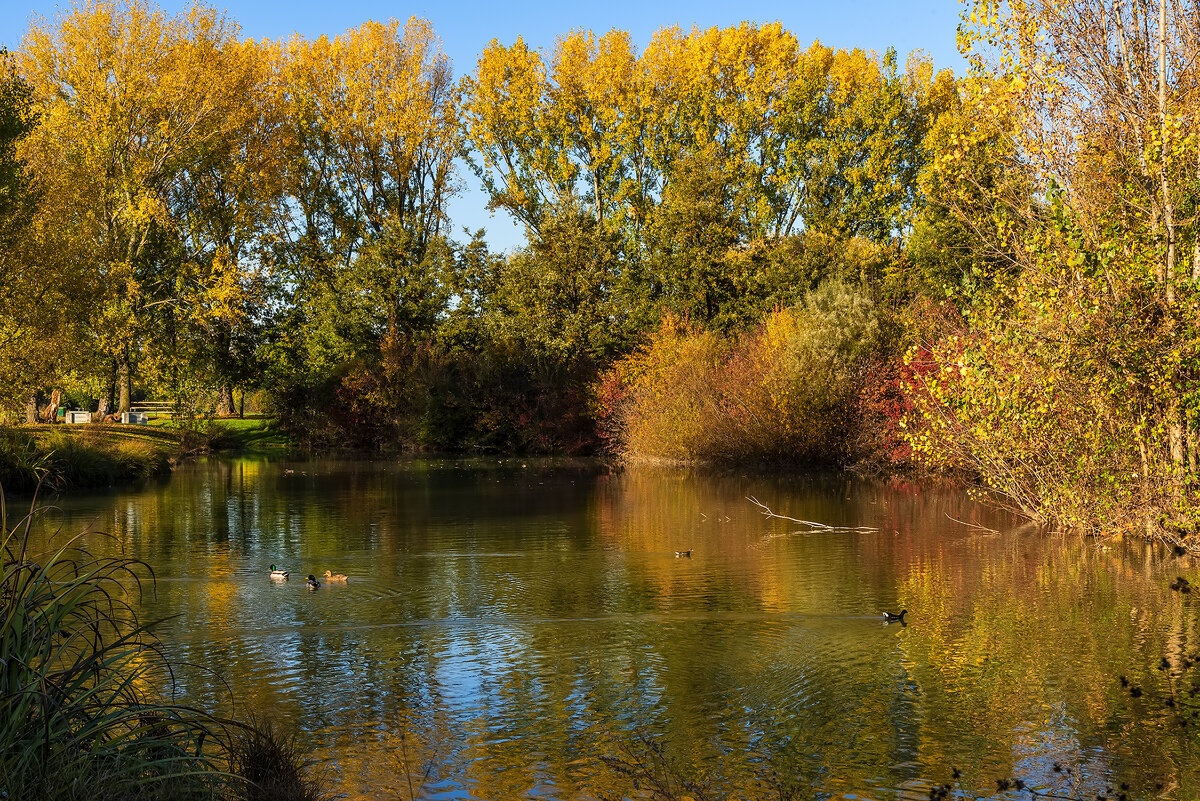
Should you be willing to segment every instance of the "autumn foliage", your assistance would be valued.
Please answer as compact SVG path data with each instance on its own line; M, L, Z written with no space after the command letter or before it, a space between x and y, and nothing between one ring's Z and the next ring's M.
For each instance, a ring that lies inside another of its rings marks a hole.
M802 305L770 313L759 330L727 338L670 316L646 345L615 364L600 380L599 405L605 435L624 455L692 461L782 461L802 463L845 463L854 455L852 433L857 428L857 401L880 330L873 302L854 287L833 280L808 293Z
M237 391L260 391L301 443L420 450L586 452L601 444L626 455L687 460L852 463L956 473L1033 518L1092 529L1142 527L1158 533L1194 530L1200 456L1196 285L1200 285L1196 10L1188 3L1150 7L1096 0L968 4L959 37L971 70L957 79L925 58L804 44L778 23L659 30L640 48L626 31L570 31L545 50L495 40L457 77L428 21L370 21L335 36L247 41L232 18L200 3L173 15L145 0L86 2L32 26L0 77L0 364L8 380L0 392L4 413L34 418L49 388L126 409L135 391L230 415ZM482 231L457 238L446 204L457 187L476 179L493 209L525 226L526 244L510 253L490 253Z

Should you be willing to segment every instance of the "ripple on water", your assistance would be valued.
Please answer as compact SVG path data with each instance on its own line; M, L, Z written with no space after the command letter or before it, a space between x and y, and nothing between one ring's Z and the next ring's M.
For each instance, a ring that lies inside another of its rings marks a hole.
M110 521L116 542L153 566L159 593L142 601L150 617L170 617L161 630L169 651L185 658L178 685L186 701L217 707L229 699L301 727L304 743L333 771L335 791L357 798L408 798L409 775L423 798L590 798L619 779L598 756L630 760L652 741L687 772L707 771L732 798L778 773L811 794L923 795L956 764L966 770L963 792L991 795L997 775L1019 773L1050 787L1056 754L1072 758L1089 780L1127 780L1148 794L1164 771L1187 798L1200 787L1184 741L1114 687L1117 675L1129 675L1155 697L1171 690L1158 659L1197 648L1191 607L1165 590L1170 572L1191 569L1143 553L1137 560L1023 532L956 493L875 486L837 477L625 471L446 462L411 464L327 462L300 465L236 462L184 467L161 489L66 503L64 517ZM797 534L793 523L766 520L744 500L749 494L796 518L879 527L873 534ZM351 575L350 583L305 592L302 576L329 569ZM883 609L909 609L909 627L884 626L875 616ZM271 583L263 572L273 562L294 570L291 582ZM1005 532L986 536L956 521L979 523Z

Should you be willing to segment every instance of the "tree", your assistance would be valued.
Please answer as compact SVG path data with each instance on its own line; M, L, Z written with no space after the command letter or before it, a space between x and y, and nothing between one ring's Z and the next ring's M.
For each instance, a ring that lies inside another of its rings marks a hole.
M915 181L923 162L922 140L933 120L955 100L954 84L949 72L935 73L927 59L913 57L901 74L894 52L881 59L861 51L834 50L815 43L805 51L782 26L745 24L723 29L660 29L642 54L635 54L625 32L613 31L602 37L580 30L559 38L548 59L519 41L508 47L492 41L463 85L464 135L477 154L473 167L489 193L492 207L505 209L539 236L543 222L565 204L587 209L605 229L622 230L631 259L643 260L653 251L678 247L655 241L668 233L656 215L661 206L680 203L694 183L697 158L725 183L720 195L737 198L738 239L780 241L806 230L846 238L862 236L882 243L904 234L920 204Z
M12 56L5 50L0 48L0 241L9 242L16 231L28 224L33 211L35 197L29 176L17 156L17 145L30 134L36 124L36 117L32 108L29 85L16 73Z
M619 233L605 230L593 215L568 206L542 222L540 235L526 248L500 263L490 296L484 300L483 313L495 340L513 343L545 370L563 365L568 371L580 367L594 368L627 348L635 330L645 325L646 302L638 296L638 283L624 254Z
M1200 119L1197 10L1188 3L1139 4L1098 0L1025 0L1001 5L985 2L971 5L960 43L973 63L965 88L965 115L976 122L949 132L935 167L949 186L960 176L981 176L972 163L983 152L998 162L993 182L970 181L960 220L973 226L981 253L1006 257L1009 273L972 310L972 332L937 346L918 443L929 454L943 448L974 468L995 489L1034 517L1103 530L1138 527L1171 537L1196 526L1197 432L1200 428L1200 338L1196 334L1200 262L1187 265L1185 253L1197 243L1197 174L1200 158L1194 122Z
M174 322L191 336L197 358L191 365L175 360L184 369L204 372L218 387L217 413L226 415L234 413L233 387L251 381L256 370L254 353L268 295L274 255L271 244L284 216L281 140L283 121L272 85L270 46L246 40L226 47L218 79L227 83L229 94L244 98L230 113L225 134L183 168L168 197L183 250L183 264L178 282L180 303L167 307L177 313Z
M119 377L120 411L129 408L132 370L157 308L180 301L178 233L171 203L172 189L185 170L230 135L242 99L239 85L225 80L225 53L236 44L237 26L208 7L196 5L180 16L170 18L144 0L134 0L124 7L105 2L87 2L61 17L54 26L40 20L28 30L19 55L20 71L29 84L42 123L22 148L35 174L68 200L68 214L59 223L72 229L83 250L78 254L92 264L102 293L101 309L90 322L101 349L114 360Z
M453 161L459 150L455 89L446 57L428 23L414 18L401 30L397 22L367 23L334 39L305 40L298 37L282 46L276 56L280 95L285 119L285 194L294 213L283 218L280 255L292 272L293 300L311 330L344 356L378 351L380 342L421 336L429 318L427 290L446 301L446 293L436 289L438 267L449 248L444 236L446 201L453 189Z

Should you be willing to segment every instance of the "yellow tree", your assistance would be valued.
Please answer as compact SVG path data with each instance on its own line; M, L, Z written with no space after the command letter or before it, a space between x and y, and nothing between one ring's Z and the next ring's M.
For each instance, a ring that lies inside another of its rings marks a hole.
M887 240L907 224L914 202L920 142L929 122L954 96L950 73L934 73L927 61L916 57L902 76L891 54L883 60L860 51L834 51L817 43L805 51L781 25L744 23L738 27L658 31L642 54L636 55L625 32L612 31L602 37L580 30L559 38L548 60L519 40L509 48L493 42L480 58L473 75L464 80L463 124L494 207L506 208L535 232L552 207L586 204L603 224L625 225L637 242L677 172L704 159L730 191L743 197L739 226L747 236L782 239L804 228L823 227L831 208L847 234L867 233Z
M1043 185L1053 183L1094 240L1112 208L1149 234L1159 251L1153 275L1168 300L1173 297L1180 277L1200 281L1200 239L1195 236L1196 216L1181 216L1200 177L1196 127L1200 119L1200 12L1193 3L1160 1L1156 4L1110 0L1020 0L1002 5L986 0L971 5L959 46L969 54L975 78L975 112L1014 117L1016 125L1009 126L1020 156ZM1193 244L1190 265L1182 260L1184 238Z
M104 2L84 2L52 23L41 20L30 26L18 55L20 72L29 83L41 124L22 149L38 178L50 176L69 198L70 217L63 223L73 225L105 295L101 311L92 322L101 349L111 357L118 373L120 410L128 409L132 369L154 308L177 300L169 243L174 235L169 193L183 170L227 134L241 97L223 77L224 51L236 42L237 27L211 9L198 5L173 18L143 0L121 6Z
M475 73L463 81L462 123L464 132L479 160L474 166L490 196L492 208L503 208L535 232L552 209L568 205L575 196L580 167L570 157L555 123L551 97L553 92L541 54L530 50L521 38L507 48L493 40L480 56Z
M79 275L71 271L79 262L71 257L72 243L60 223L71 210L63 207L54 181L39 180L36 188L16 150L37 126L28 86L15 71L14 58L0 50L0 374L7 376L0 394L0 406L12 408L24 402L27 422L36 421L37 407L36 389L52 382L73 351L79 350L78 323L92 293Z
M630 131L629 110L636 98L632 96L635 55L628 33L614 30L597 39L590 31L573 32L559 39L552 60L550 76L553 86L547 110L551 129L559 134L551 140L560 140L562 150L578 164L582 198L593 208L597 222L603 227L606 220L623 221L627 191L627 149L631 143L629 133L638 133L636 126Z
M1139 3L1120 0L1018 0L1001 4L986 0L969 5L960 44L973 63L968 111L1011 137L1009 168L1023 171L1044 202L1032 203L996 196L995 215L1007 221L1001 231L1022 272L1009 307L1014 311L1004 336L1024 348L1018 356L1030 363L1039 361L1068 378L1060 388L1091 409L1085 417L1104 425L1082 429L1099 435L1097 463L1126 465L1117 478L1144 520L1188 517L1197 483L1200 428L1200 339L1195 335L1200 282L1199 194L1200 66L1200 11L1190 2ZM942 155L948 169L968 156L971 149L959 147Z
M445 204L453 189L453 161L460 149L456 94L449 63L429 23L413 18L401 29L398 22L369 22L334 39L293 39L281 48L279 73L289 160L286 190L300 212L289 224L295 265L304 276L305 292L332 300L341 316L363 321L359 337L370 343L382 337L410 336L424 305L430 271L437 271L446 220Z
M176 358L164 363L162 373L202 369L218 384L217 414L234 413L233 387L251 378L255 331L274 263L274 238L283 218L282 118L273 87L273 46L247 41L228 45L223 52L222 70L212 78L225 82L228 96L240 96L243 101L231 109L223 136L214 139L192 163L183 165L168 197L183 253L178 285L180 303L173 307L179 312L170 318L177 350L196 350L191 365ZM183 338L192 341L192 348L181 347Z

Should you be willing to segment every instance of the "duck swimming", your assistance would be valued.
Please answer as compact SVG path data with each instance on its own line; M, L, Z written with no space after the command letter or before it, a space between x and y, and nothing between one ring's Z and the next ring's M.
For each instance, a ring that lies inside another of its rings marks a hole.
M906 622L904 620L907 610L903 610L898 614L885 611L882 613L884 621L888 623L899 622L903 624Z
M311 573L306 581L306 585L309 590L314 590L318 589L321 585Z
M348 580L348 576L344 574L333 574L330 570L326 570L324 574L325 580L328 582L345 582Z
M281 570L277 569L275 563L270 566L270 578L276 580L284 580L288 579L290 571Z

